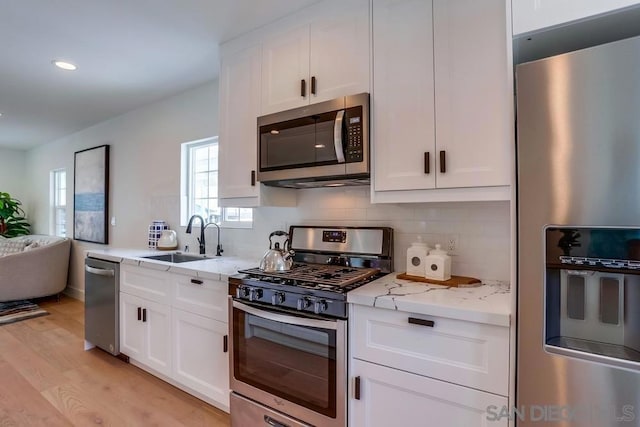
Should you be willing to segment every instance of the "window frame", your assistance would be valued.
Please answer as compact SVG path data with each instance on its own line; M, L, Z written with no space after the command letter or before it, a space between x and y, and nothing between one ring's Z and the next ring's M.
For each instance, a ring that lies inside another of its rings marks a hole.
M68 194L67 175L66 168L58 168L50 171L50 209L49 222L50 234L61 237L67 237L67 223L68 203L67 205ZM60 204L61 194L64 194L64 204ZM62 213L58 212L62 209Z
M186 226L192 214L194 205L195 198L193 162L193 149L213 144L218 144L218 136L182 143L181 146L181 187L180 210L180 220L181 226ZM237 228L248 229L253 228L253 208L243 208L223 207L219 206L219 197L216 197L220 211L220 220L216 223L222 228ZM251 209L251 221L231 221L225 220L232 209ZM215 173L218 173L220 165L216 165ZM209 169L210 173L214 169ZM206 222L209 219L204 218Z

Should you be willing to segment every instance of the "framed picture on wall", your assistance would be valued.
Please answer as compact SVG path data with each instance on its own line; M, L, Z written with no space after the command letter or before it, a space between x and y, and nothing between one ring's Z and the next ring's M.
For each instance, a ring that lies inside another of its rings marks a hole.
M89 242L104 244L108 244L108 191L109 169L109 145L103 145L74 153L74 239Z

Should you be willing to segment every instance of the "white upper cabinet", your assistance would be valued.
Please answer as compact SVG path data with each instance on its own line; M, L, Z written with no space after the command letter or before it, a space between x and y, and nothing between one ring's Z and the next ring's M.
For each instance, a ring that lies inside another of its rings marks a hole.
M508 52L507 40L511 37L507 28L505 0L434 0L433 6L435 73L435 106L437 165L437 188L505 186L510 184L511 164L513 153L510 146L513 140L513 105L511 57Z
M348 95L369 91L369 0L347 0L339 2L323 2L323 9L311 8L300 15L296 15L295 26L290 27L288 21L280 24L284 29L275 30L265 35L263 45L262 91L262 114L268 114Z
M375 190L420 189L435 188L435 132L433 52L432 0L373 0L373 52L374 62L372 108L372 129L375 140L374 150Z
M597 15L640 3L638 0L512 0L513 26L513 35L523 34L577 20Z
M510 196L513 148L513 92L508 3L503 0L373 0L373 68L372 149L373 155L372 202L413 202L479 200L508 200Z
M286 110L308 104L309 98L309 26L305 25L267 38L263 45L264 69L262 75L262 114Z
M219 80L220 86L219 183L219 202L221 206L244 207L271 206L295 206L296 200L294 190L275 188L267 188L257 182L257 118L260 114L262 55L261 43L252 42L238 48L223 52Z
M251 197L258 198L259 194L259 187L255 181L257 162L257 119L260 109L261 51L259 45L255 45L226 56L222 57L219 81L220 87L219 92L220 102L219 169L219 195L220 199Z

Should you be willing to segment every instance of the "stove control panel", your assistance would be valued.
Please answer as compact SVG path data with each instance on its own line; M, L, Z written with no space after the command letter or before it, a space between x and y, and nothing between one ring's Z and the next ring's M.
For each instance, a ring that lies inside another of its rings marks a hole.
M267 287L253 286L249 284L240 284L235 289L235 297L239 300L244 300L263 305L268 306L295 311L311 313L325 316L347 318L347 306L346 302L320 296L305 294L297 292L278 290Z

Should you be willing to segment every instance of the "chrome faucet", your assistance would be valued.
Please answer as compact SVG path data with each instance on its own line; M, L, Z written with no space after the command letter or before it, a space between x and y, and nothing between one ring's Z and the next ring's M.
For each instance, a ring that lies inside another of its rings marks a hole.
M197 218L201 221L201 231L200 236L197 240L199 244L199 254L206 254L205 235L205 230L207 226L212 225L216 226L218 230L218 237L216 249L216 256L222 256L223 251L220 242L220 229L218 225L214 223L205 223L203 218L199 215L192 215L189 221L187 226L186 233L191 234L193 220Z
M217 238L216 255L214 256L222 256L223 249L222 248L220 242L220 227L214 222L209 222L211 223L207 223L204 227L205 229L210 225L214 225L217 229Z
M198 218L201 223L201 231L200 236L197 240L199 244L199 253L204 255L206 251L205 242L205 236L204 231L206 226L204 220L201 216L197 215L192 215L189 221L187 226L186 233L191 234L192 228L192 223L194 219Z

